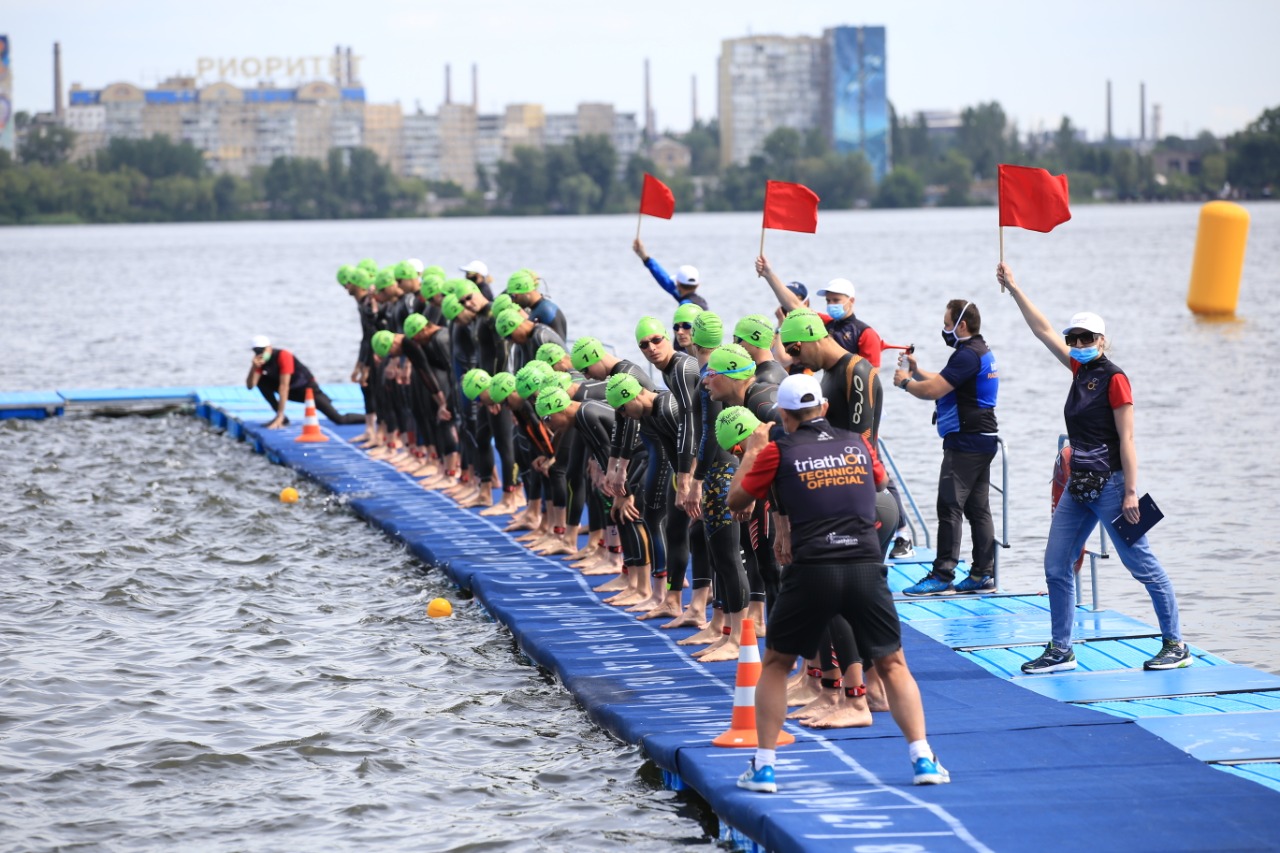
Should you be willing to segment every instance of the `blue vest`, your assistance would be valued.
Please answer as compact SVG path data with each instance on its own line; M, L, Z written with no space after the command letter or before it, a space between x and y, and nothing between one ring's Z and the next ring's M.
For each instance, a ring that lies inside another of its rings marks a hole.
M936 401L936 424L939 435L943 437L956 432L986 434L996 434L998 427L995 409L999 384L998 371L994 357L980 335L975 335L968 340L958 344L956 349L967 348L979 356L980 364L976 374L944 396Z

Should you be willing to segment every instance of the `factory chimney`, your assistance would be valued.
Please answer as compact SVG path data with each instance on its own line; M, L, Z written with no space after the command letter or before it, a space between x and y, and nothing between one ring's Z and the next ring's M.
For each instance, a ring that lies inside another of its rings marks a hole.
M341 88L343 85L343 51L341 45L335 46L335 53L332 65L335 86Z
M644 63L644 97L645 105L644 128L644 137L646 143L653 139L653 113L651 104L650 81L650 69L648 57Z
M1106 141L1109 142L1113 139L1112 116L1112 96L1111 81L1108 80L1106 86Z
M472 104L473 108L478 114L479 110L478 99L478 65L473 62L472 69Z
M63 97L62 72L60 42L55 42L53 47L54 69L54 114L57 122L62 124L65 120L65 113Z
M1145 95L1145 82L1140 83L1140 141L1146 141L1146 118Z
M446 63L445 70L445 104L448 105L452 103L451 96L451 66Z

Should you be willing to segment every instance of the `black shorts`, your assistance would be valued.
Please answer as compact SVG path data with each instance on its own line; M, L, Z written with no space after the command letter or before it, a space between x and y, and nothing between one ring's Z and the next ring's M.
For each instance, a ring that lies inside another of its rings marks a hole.
M870 662L885 657L901 648L900 623L887 582L887 567L880 563L816 564L792 564L784 573L777 600L770 614L766 642L767 648L782 653L811 658L816 655L823 630L834 615L843 615L852 628L859 652L865 662Z

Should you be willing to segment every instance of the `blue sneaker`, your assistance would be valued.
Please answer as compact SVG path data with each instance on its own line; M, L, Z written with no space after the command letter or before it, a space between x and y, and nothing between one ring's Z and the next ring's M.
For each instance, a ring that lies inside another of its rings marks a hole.
M936 595L950 595L955 591L951 583L937 578L931 574L926 576L914 585L906 588L902 591L904 595L913 596Z
M936 754L931 758L918 758L913 765L914 778L913 785L931 785L946 784L950 782L949 772L939 763Z
M1021 672L1028 674L1039 674L1075 670L1077 666L1077 661L1071 649L1061 649L1054 646L1050 643L1038 658L1021 664Z
M956 584L954 589L956 593L979 593L994 592L996 588L994 578L990 576L976 576L971 573L968 577Z
M737 780L737 787L756 792L773 793L777 792L777 785L775 781L774 768L770 766L755 768L753 757L748 768Z

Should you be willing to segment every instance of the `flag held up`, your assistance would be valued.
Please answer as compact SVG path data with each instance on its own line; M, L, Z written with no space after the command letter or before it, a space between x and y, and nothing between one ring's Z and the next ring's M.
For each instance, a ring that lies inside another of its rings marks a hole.
M673 193L668 186L650 174L645 172L640 202L640 213L664 219L672 219L675 209L675 201Z
M1054 176L1044 169L1001 164L998 167L999 225L1017 227L1048 234L1056 226L1070 220L1068 181L1066 174Z
M819 198L811 189L801 184L767 180L762 228L810 233L816 233Z

